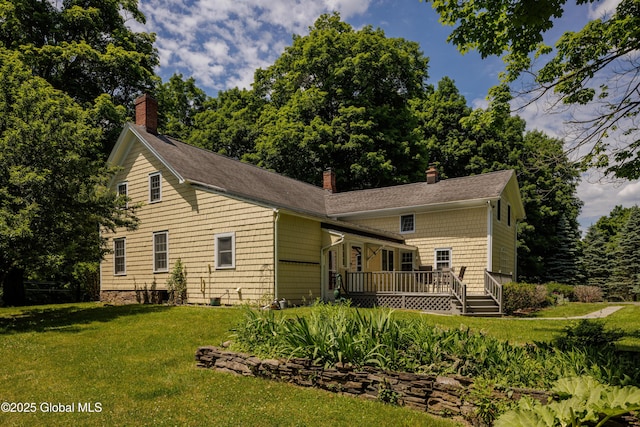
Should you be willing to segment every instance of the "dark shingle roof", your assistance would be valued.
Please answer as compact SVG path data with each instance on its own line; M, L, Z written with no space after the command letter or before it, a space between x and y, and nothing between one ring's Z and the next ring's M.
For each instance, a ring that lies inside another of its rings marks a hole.
M515 172L511 170L500 171L466 177L442 180L434 184L428 184L424 182L373 189L332 194L327 200L327 214L331 216L369 211L434 205L475 200L485 200L499 197L505 187Z
M321 188L245 163L202 149L184 143L169 137L148 133L144 127L131 124L131 128L178 174L187 181L240 197L275 207L285 208L322 217L334 217L362 212L390 209L398 209L495 198L499 197L507 184L515 172L511 170L500 171L467 177L442 180L433 185L424 182L373 189L331 194Z
M326 216L324 197L326 192L321 188L245 163L202 149L189 145L169 137L148 133L143 126L130 125L153 149L167 163L184 179L193 183L203 185L236 196L252 200L276 207L289 208L297 211Z

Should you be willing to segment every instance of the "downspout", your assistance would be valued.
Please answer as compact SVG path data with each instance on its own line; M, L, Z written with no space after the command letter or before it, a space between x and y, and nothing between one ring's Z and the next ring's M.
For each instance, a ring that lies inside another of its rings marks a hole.
M515 223L514 236L514 270L512 280L517 283L518 277L518 253L517 249L518 235L518 226L519 220L516 219Z
M279 272L278 266L279 262L278 261L278 224L280 216L280 213L278 209L274 208L273 211L274 219L273 226L274 240L273 238L274 243L273 247L274 255L273 257L274 261L274 299L278 299L279 295L278 294L278 270Z
M487 212L487 271L492 271L493 253L493 215L491 202L490 200L486 202L488 207Z

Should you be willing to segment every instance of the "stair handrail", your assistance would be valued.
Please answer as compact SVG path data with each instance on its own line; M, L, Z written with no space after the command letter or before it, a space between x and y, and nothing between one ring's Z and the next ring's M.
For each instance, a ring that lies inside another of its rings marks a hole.
M462 314L466 314L467 308L466 293L467 295L466 288L466 284L462 282L456 274L450 271L451 279L452 277L451 286L451 292L454 297L461 303L462 309Z
M503 288L502 284L497 281L487 269L485 269L484 280L484 286L485 294L491 297L498 305L500 314L504 313L503 312Z

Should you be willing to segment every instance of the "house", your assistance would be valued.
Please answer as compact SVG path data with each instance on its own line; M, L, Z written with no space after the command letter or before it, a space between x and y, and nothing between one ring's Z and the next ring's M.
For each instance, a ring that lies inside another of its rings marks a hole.
M425 182L368 190L337 192L334 172L325 171L323 189L157 134L157 102L145 94L136 100L136 124L126 124L107 161L121 168L112 181L113 189L130 197L130 203L143 204L136 213L141 222L137 229L103 234L112 250L101 264L101 298L105 301L133 301L140 289L164 289L176 259L180 258L187 272L188 302L208 304L212 299L221 299L223 303L262 302L283 298L295 304L318 299L333 300L335 288L364 304L380 304L449 311L452 293L461 303L466 295L487 294L487 273L499 285L501 272L511 278L516 272L516 224L525 216L515 173L509 170L462 178L438 180L436 169L427 170Z

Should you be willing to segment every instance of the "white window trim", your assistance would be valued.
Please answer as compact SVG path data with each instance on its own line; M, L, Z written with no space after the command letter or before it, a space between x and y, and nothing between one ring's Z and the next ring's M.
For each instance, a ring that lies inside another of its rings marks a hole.
M452 248L450 247L445 247L443 248L435 248L434 251L434 262L433 266L434 270L438 270L438 262L437 255L439 251L448 251L449 253L449 266L446 268L451 268L453 264L452 261Z
M153 273L164 273L169 271L169 235L168 231L161 231L159 232L154 232L153 235L152 241L153 255L152 259L153 265ZM156 236L161 234L165 234L166 248L166 267L163 269L156 269L156 247L155 240Z
M415 233L416 224L415 220L416 222L415 214L406 214L404 215L400 215L399 220L399 232L400 234L404 234ZM411 216L413 220L412 222L413 226L411 230L404 230L404 232L402 228L403 224L403 217L409 217L407 216Z
M114 276L126 276L126 238L122 237L124 238L117 238L113 239L113 254L114 252L113 261L113 268ZM120 242L118 241L122 241L124 245L123 249L124 255L123 254L124 261L123 266L124 264L124 269L120 272L116 271L117 269L117 265L116 246L116 242Z
M383 249L381 252L382 259L381 260L381 270L384 271L395 271L395 251L392 249ZM389 265L389 254L391 254L391 265ZM385 263L387 268L386 270L384 269L385 265Z
M214 235L214 244L215 248L214 259L214 263L216 270L235 269L236 265L236 243L235 232L228 232L224 233L219 233ZM228 238L231 237L231 264L225 265L220 265L219 246L219 239L224 238Z
M148 197L149 203L157 203L161 201L162 201L162 175L161 171L157 171L157 172L150 173L148 179ZM159 178L159 196L157 200L152 200L152 177L156 176L160 177Z
M120 187L123 186L124 186L124 196L127 197L128 197L128 181L123 181L118 183L116 188L119 196L123 194L121 193L120 192ZM128 202L129 201L125 202L124 209L128 209Z

